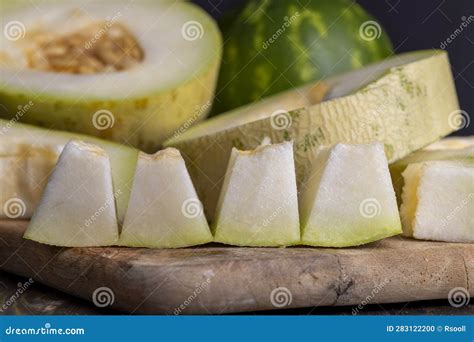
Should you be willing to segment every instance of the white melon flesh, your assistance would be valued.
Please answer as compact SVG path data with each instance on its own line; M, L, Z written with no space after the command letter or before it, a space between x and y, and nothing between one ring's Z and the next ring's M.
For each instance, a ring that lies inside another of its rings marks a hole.
M449 160L461 162L474 162L474 145L469 145L469 140L461 139L444 139L433 145L438 147L436 149L429 147L414 152L402 159L390 165L390 171L394 187L397 197L398 204L401 205L402 190L404 185L404 178L402 175L408 165L416 163L431 161L449 161ZM442 141L447 140L446 143Z
M109 159L104 150L97 146L88 144L78 141L71 141L66 145L50 178L41 199L40 203L31 220L25 233L24 238L51 245L71 247L105 246L117 244L118 239L118 225Z
M98 145L106 151L111 163L114 190L116 197L118 221L122 223L128 201L138 154L138 150L127 146L99 139L94 137L61 131L50 130L12 121L0 120L0 168L2 176L0 180L0 204L2 208L10 199L19 198L24 204L24 211L20 218L27 219L31 217L38 204L42 192L64 146L72 139L79 140ZM7 217L2 210L0 217Z
M183 160L178 150L169 148L150 155L140 152L130 198L120 239L120 245L136 247L165 248L173 248L190 246L202 244L212 241L212 235L202 209L202 205L198 198Z
M474 242L474 164L456 161L432 161L420 163L410 164L403 173L405 181L402 196L403 201L400 211L403 225L404 235L420 239L453 242Z
M302 243L314 246L340 247L360 245L401 233L401 227L397 205L382 144L378 143L356 145L338 144L332 147L322 147L317 150L314 163L301 190L300 205L302 232Z
M262 145L251 151L240 151L234 148L231 154L217 208L215 221L213 227L215 235L214 240L226 244L244 246L286 246L300 243L300 234L298 213L297 194L292 142L270 145Z

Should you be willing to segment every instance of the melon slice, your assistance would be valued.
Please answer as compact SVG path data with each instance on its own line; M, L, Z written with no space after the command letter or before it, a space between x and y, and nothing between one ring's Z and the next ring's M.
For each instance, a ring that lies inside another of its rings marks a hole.
M20 123L13 120L9 121L0 119L0 169L2 173L0 180L0 204L2 208L10 199L17 198L23 202L24 208L21 218L25 219L30 218L37 206L49 176L53 169L64 146L72 139L80 140L98 145L106 151L112 168L112 175L117 205L117 213L120 224L123 220L133 180L138 151L134 148L88 136L66 132L50 130ZM2 210L0 217L6 217Z
M66 145L50 178L41 199L40 203L31 220L25 233L24 238L51 245L71 247L104 246L117 244L119 230L118 226L109 158L104 150L97 146L77 141L71 141Z
M120 245L136 247L165 248L171 248L184 247L202 244L212 241L212 236L202 209L202 205L198 198L183 160L178 150L169 148L152 155L140 153L130 198L120 239Z
M404 235L420 239L454 242L474 242L474 163L454 161L431 161L419 163L410 164L403 173L405 181L402 196L403 202L400 209L403 227Z
M317 152L314 164L301 191L300 205L302 236L302 243L307 245L337 247L354 246L364 244L401 233L401 225L394 192L391 181L386 157L381 143L356 145L338 144L332 147L321 147Z
M164 145L177 147L189 162L189 171L205 208L207 217L212 218L218 199L227 164L233 147L243 150L254 149L264 136L268 136L275 142L294 140L295 160L298 185L303 181L303 176L311 165L315 149L321 145L332 145L336 143L368 143L374 141L383 141L388 161L393 162L433 142L457 129L457 121L449 120L451 113L460 110L446 52L429 50L399 55L368 67L274 96L208 120L167 141Z
M425 147L424 150L445 150L462 149L467 147L474 146L474 136L456 136L454 137L448 137L441 140L433 143Z
M270 145L265 143L252 151L240 151L234 148L231 154L217 208L215 222L213 223L214 241L232 245L245 246L286 246L300 243L300 234L298 212L297 195L292 142L288 142Z
M117 1L89 1L80 3L68 1L35 1L34 5L27 1L22 1L15 5L2 7L0 25L5 31L0 37L0 104L0 115L8 120L15 117L21 121L58 129L79 132L129 144L154 153L164 140L181 128L203 119L211 106L221 55L221 35L215 22L207 13L194 4L182 1ZM18 106L23 106L30 100L35 104L18 116Z
M404 184L404 178L402 174L409 164L430 161L441 161L446 160L474 162L474 145L470 146L469 141L463 140L457 140L459 141L452 140L449 142L443 142L444 139L439 142L435 143L436 149L429 147L416 151L404 158L390 165L390 171L394 187L397 197L398 204L400 205L402 201L401 199L402 191Z

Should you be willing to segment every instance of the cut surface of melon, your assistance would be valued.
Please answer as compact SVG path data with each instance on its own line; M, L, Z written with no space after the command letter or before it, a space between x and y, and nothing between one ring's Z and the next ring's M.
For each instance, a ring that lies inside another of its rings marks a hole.
M461 161L470 162L474 162L474 145L470 146L468 141L464 140L449 140L449 142L443 142L444 139L432 145L440 147L435 149L430 146L412 153L406 157L390 165L390 171L394 187L397 197L397 201L400 206L401 202L402 191L404 184L404 178L402 175L408 165L428 161L450 161L448 160L463 162Z
M50 130L16 122L0 119L0 168L4 176L0 178L0 203L2 207L9 199L18 198L24 203L24 212L21 218L25 219L30 218L38 204L42 192L64 146L72 139L80 140L97 145L105 150L110 160L114 189L116 195L118 222L122 223L131 189L138 154L138 150L121 144L110 142L93 137L61 131ZM3 211L1 217L5 217Z
M104 246L117 244L119 231L116 212L110 165L106 152L98 146L88 144L78 141L71 141L66 145L50 178L41 199L40 203L29 224L24 236L24 238L51 245L71 247Z
M298 185L302 183L314 156L314 151L318 146L339 143L369 143L375 141L383 142L388 161L393 162L459 128L448 119L453 112L460 111L447 54L441 51L420 51L396 56L380 63L268 98L261 101L213 118L195 126L167 141L165 145L178 148L189 163L189 171L205 208L207 217L213 218L223 181L226 167L233 147L243 150L254 150L264 136L269 136L274 143L293 140Z
M397 205L382 144L377 143L359 145L337 144L332 147L320 147L307 180L302 186L300 198L300 218L302 230L302 243L315 246L341 247L358 245L374 241L401 233L401 227Z
M1 26L6 31L0 38L0 101L4 106L0 111L2 117L11 119L17 111L17 107L31 100L35 104L20 119L24 122L92 135L129 144L154 153L163 141L186 123L202 120L210 109L221 56L221 36L216 24L206 12L194 4L178 1L93 1L79 4L75 2L59 1L19 0L15 5L2 7Z
M202 244L212 241L212 235L202 209L202 205L198 198L183 160L178 150L169 148L152 155L140 153L138 160L133 186L120 238L120 245L135 247L166 248L184 247Z
M474 242L474 163L454 161L431 161L420 163L410 164L403 173L405 181L402 197L403 201L400 211L403 225L404 235L420 239L453 242Z
M215 222L213 223L214 241L232 245L247 246L285 246L297 244L300 240L297 195L292 142L270 145L264 144L251 151L241 151L233 149L227 169L223 186L217 209Z

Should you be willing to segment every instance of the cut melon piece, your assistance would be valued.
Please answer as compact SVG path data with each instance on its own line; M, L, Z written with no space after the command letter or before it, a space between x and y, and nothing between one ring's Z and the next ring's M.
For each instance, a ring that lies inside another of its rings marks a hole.
M338 144L332 147L320 147L316 154L315 162L301 191L300 206L302 234L302 243L314 246L340 247L361 245L401 233L401 225L394 192L391 181L386 157L381 143L356 145Z
M66 132L50 130L36 127L14 121L8 121L0 119L0 169L2 173L0 180L0 204L2 209L6 202L13 198L19 198L24 204L24 213L20 218L26 219L30 218L37 206L49 176L53 169L64 146L72 139L80 140L98 145L106 151L112 168L112 175L117 205L117 212L119 223L122 223L131 190L138 153L136 149L123 145L88 136ZM5 218L5 214L2 210L0 217Z
M209 219L214 214L227 164L233 147L243 150L253 150L264 136L268 136L275 142L294 140L295 160L298 185L314 159L314 150L321 145L332 145L336 143L369 143L373 141L383 141L388 161L393 162L433 142L457 129L449 116L459 108L448 58L446 52L430 50L398 55L377 64L271 97L251 105L237 109L206 121L167 141L164 145L177 147L189 163L189 170Z
M397 201L400 206L401 202L402 191L404 184L404 178L402 174L408 165L427 161L441 161L446 160L474 162L474 145L470 146L468 143L464 144L459 142L455 143L453 139L452 143L440 143L444 140L434 144L439 144L437 149L427 148L414 152L406 157L390 165L390 171L394 187L397 197Z
M166 248L184 247L202 244L212 241L212 236L206 219L203 213L202 205L198 198L183 160L178 150L169 148L152 155L140 153L130 198L120 239L120 245L135 247Z
M30 100L35 104L17 118L21 121L57 129L89 134L128 144L154 153L164 141L182 128L205 118L212 104L216 80L221 58L222 40L217 26L213 19L198 6L184 1L117 1L90 1L81 3L66 1L35 1L34 6L28 1L20 1L15 5L1 8L0 27L5 29L0 38L0 104L0 116L9 119L17 116L18 108Z
M404 235L420 239L453 242L474 242L474 162L469 163L456 161L431 161L420 163L410 164L403 173L405 181L402 196L403 201L400 211L404 231Z
M51 245L70 247L105 246L117 244L119 231L117 219L110 164L106 151L97 146L77 141L71 141L66 145L50 178L41 199L40 203L31 220L25 233L24 238Z
M424 150L445 150L462 149L467 147L474 146L474 136L456 136L454 137L448 137L436 142L429 145L424 148Z
M234 148L232 151L217 209L215 222L213 223L214 241L232 245L245 246L288 246L300 243L300 234L298 212L297 195L292 142L271 145L264 144L252 151L240 151Z

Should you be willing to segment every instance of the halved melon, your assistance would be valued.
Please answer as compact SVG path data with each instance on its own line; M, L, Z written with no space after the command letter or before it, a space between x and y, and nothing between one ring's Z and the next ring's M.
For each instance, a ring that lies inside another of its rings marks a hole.
M216 24L204 11L192 3L177 1L120 1L90 1L82 3L63 1L22 1L2 8L0 23L5 33L0 38L0 102L4 105L0 110L0 116L54 128L84 133L126 143L154 153L162 142L182 126L204 119L212 103L216 77L221 59L221 37ZM18 106L23 106L30 101L34 104L27 112L18 113Z

